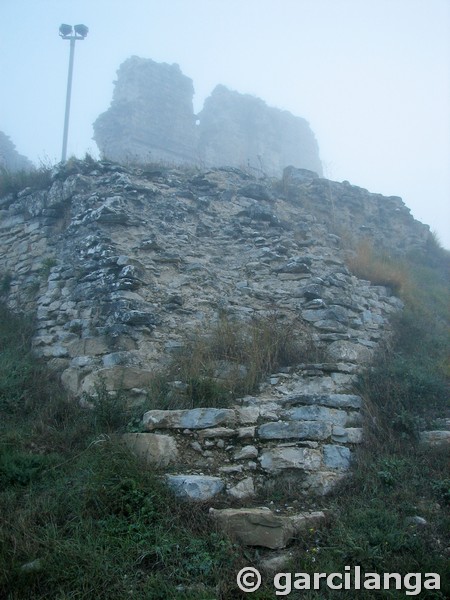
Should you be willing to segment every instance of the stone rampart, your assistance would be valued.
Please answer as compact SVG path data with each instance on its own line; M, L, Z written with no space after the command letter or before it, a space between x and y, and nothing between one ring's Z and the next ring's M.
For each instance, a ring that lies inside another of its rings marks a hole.
M414 221L399 199L384 198L352 186L323 180L307 171L288 171L283 181L256 180L236 169L125 168L106 162L74 162L54 170L51 188L39 191L26 190L0 200L0 272L10 287L2 286L3 299L13 308L35 314L34 350L60 373L65 386L75 396L94 393L100 380L110 392L124 391L131 403L144 403L155 374L182 344L188 332L206 331L224 316L240 324L270 317L294 329L299 323L320 351L321 361L301 362L268 377L254 396L242 398L227 409L206 408L191 410L145 412L140 433L131 438L154 462L172 470L172 484L180 490L204 488L237 497L255 492L266 482L281 476L297 476L305 488L326 491L347 472L353 447L361 441L360 399L351 392L355 376L369 362L380 341L390 334L389 317L403 306L390 290L352 276L346 265L342 239L334 232L338 217L359 235L366 234L362 224L368 222L387 249L418 248L426 242L427 227ZM334 205L330 204L328 189L333 193Z

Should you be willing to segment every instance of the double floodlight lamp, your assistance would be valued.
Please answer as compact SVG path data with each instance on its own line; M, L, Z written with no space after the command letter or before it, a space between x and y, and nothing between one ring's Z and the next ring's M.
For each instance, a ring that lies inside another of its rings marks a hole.
M75 45L76 41L85 39L88 33L88 27L83 24L78 24L73 27L67 24L61 24L59 28L59 34L62 39L71 41L70 42L69 69L68 74L66 99L66 103L63 138L62 162L66 161L68 136L70 107L71 97L72 80L74 57Z
M59 35L64 39L84 39L87 35L89 30L88 27L82 24L78 24L73 27L67 24L62 24L59 29ZM72 35L73 31L75 33Z

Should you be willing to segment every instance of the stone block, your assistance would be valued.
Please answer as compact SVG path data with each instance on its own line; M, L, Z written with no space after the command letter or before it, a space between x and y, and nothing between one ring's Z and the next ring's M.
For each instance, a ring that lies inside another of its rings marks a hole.
M227 492L230 496L236 499L243 499L253 497L255 494L254 482L252 477L247 477L238 483L234 486L229 488Z
M362 428L354 427L349 427L345 430L347 433L347 442L351 444L358 444L362 442L363 440L363 430Z
M359 409L362 405L361 397L353 394L343 394L332 393L328 394L297 394L288 396L283 400L283 404L295 406L300 405L320 405L332 408L346 409L347 408Z
M61 381L65 389L74 394L78 393L82 377L82 374L79 368L68 367L70 368L65 369L61 375Z
M295 532L294 527L289 518L283 517L276 515L268 508L250 508L248 509L224 509L220 510L210 509L210 514L219 524L224 531L233 539L237 540L247 546L259 546L272 549L280 549L286 547L293 538Z
M234 460L239 460L256 458L258 455L258 450L255 446L251 445L246 445L248 446L245 446L239 450L234 454Z
M260 458L261 468L270 473L275 473L286 469L313 470L319 469L321 465L322 454L320 450L316 449L296 447L286 447L282 448L278 447L270 450L264 451Z
M183 499L194 501L205 501L210 500L223 491L225 484L221 478L201 475L166 475L166 480L169 487L174 491L175 495Z
M309 513L303 513L287 516L276 515L267 507L252 508L210 509L210 515L231 538L237 540L247 546L256 546L274 549L281 549L286 547L294 538L297 534L312 526L317 526L320 522L325 520L325 514L320 511Z
M177 444L174 438L170 436L148 433L126 433L121 437L130 450L145 462L148 466L163 467L167 467L168 465L177 461L179 456Z
M344 446L336 445L323 445L323 462L325 466L331 469L347 470L350 466L351 453L350 449Z
M280 421L261 425L258 429L258 436L262 439L289 439L312 440L324 440L330 437L332 429L331 423L316 421Z
M105 354L109 351L110 347L105 338L99 337L94 337L90 338L86 338L75 340L68 345L68 352L71 357L87 355L92 355L92 356Z
M307 421L325 421L333 424L334 425L339 425L344 426L347 421L347 413L342 410L325 407L318 405L311 405L309 406L303 406L294 408L281 413L281 417L288 420Z
M303 482L303 488L309 492L319 495L325 495L331 492L339 482L343 480L348 475L342 471L319 471L307 473Z
M248 425L255 424L259 417L260 413L259 408L255 406L249 406L245 407L236 407L236 416L239 424Z
M234 424L235 420L235 411L231 409L209 408L196 408L198 409L174 410L151 410L145 413L143 417L143 424L148 431L159 428L164 429L168 428L179 429L205 429L214 427L218 425Z
M255 437L256 430L256 426L248 426L250 427L246 427L238 428L237 431L238 438L242 439L253 438Z
M330 344L327 348L327 353L331 360L346 362L352 362L358 364L364 364L370 361L373 353L364 345L344 340L339 340Z
M198 434L199 439L212 438L228 438L232 437L237 433L234 429L223 427L217 427L215 428L211 428L200 430Z
M103 380L108 391L119 390L130 390L136 388L146 388L151 384L154 379L154 372L149 370L137 367L116 366L112 368L103 368L87 376L83 381L81 389L82 392L95 393L95 387Z
M421 444L431 447L440 447L444 448L446 447L450 447L450 431L446 430L435 430L433 431L425 431L421 432L420 436L420 440Z
M260 569L266 573L273 576L275 574L282 571L286 571L287 568L294 555L292 551L284 551L284 552L275 554L271 553L266 557L260 559L258 564Z

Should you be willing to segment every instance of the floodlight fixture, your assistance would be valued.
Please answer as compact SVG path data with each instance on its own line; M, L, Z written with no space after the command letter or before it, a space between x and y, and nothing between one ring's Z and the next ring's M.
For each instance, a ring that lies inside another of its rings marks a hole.
M73 27L67 24L61 24L59 28L59 35L66 40L70 40L70 48L69 65L67 85L66 102L64 128L63 137L62 158L62 162L66 161L69 122L70 108L72 81L75 44L75 40L83 40L87 35L89 30L88 27L82 24L78 24Z
M84 39L87 35L89 30L88 27L82 24L78 24L74 26L75 35L76 34L81 37L80 38Z
M66 38L66 37L71 35L72 31L72 26L67 24L61 24L60 28L59 29L59 33L61 37Z

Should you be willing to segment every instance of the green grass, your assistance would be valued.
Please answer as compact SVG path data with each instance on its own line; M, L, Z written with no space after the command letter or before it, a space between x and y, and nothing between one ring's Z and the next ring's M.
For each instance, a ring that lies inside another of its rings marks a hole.
M204 586L209 595L217 583L218 575L234 563L233 545L213 530L205 512L193 510L187 519L183 507L176 502L154 473L144 471L119 443L106 437L96 438L81 452L65 460L55 455L38 459L25 454L10 459L8 469L1 469L9 476L0 500L2 513L9 516L1 528L0 573L0 587L5 597L16 598L78 597L85 598L124 598L132 593L141 598L208 597L200 593L178 594L177 586ZM29 573L23 566L33 562L39 561L39 568Z

